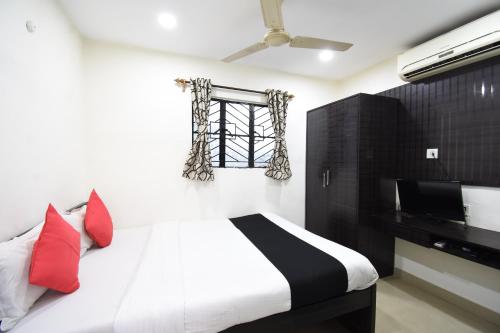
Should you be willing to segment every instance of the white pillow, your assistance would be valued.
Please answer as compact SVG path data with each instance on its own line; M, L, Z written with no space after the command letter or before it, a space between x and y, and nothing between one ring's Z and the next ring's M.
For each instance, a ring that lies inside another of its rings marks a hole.
M86 206L83 207L71 213L60 213L64 220L74 227L80 234L80 239L81 247L80 256L84 255L88 249L92 247L95 242L90 238L85 229L84 223L86 211Z
M4 331L10 329L27 313L29 309L35 302L47 289L45 288L29 284L29 273L32 251L33 246L38 237L33 235L25 238L17 237L10 241L0 243L0 321L0 330Z
M70 213L58 211L62 218L71 225L80 233L80 242L81 246L80 251L80 257L84 255L89 248L95 243L88 235L85 230L84 223L85 216L86 212L86 206L85 206ZM37 239L43 227L44 223L42 222L24 234L18 237L22 239L36 237Z
M44 221L25 234L24 234L9 241L0 243L0 330L5 331L11 329L23 317L24 317L36 300L43 295L47 289L45 288L29 284L29 272L33 245L38 238L43 226ZM92 246L93 242L86 233L84 227L85 207L70 214L60 213L62 217L80 233L81 246L80 257Z

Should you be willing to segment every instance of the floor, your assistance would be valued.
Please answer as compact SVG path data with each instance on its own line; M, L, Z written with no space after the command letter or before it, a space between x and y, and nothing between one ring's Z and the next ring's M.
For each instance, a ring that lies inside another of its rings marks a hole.
M500 327L486 321L481 318L439 298L418 289L412 285L398 278L390 278L378 281L377 292L377 306L376 333L445 333L449 332L456 333L500 333ZM296 333L347 333L347 331L334 322L331 322L312 328L297 331Z

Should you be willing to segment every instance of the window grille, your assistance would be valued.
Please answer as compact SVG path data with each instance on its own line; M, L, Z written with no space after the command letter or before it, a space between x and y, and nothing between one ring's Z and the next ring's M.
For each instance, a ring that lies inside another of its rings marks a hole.
M266 105L212 98L211 102L208 122L209 126L208 131L208 138L211 150L212 161L213 167L224 168L262 168L266 167L273 153L275 138L270 116ZM197 127L193 118L192 136L194 141L197 133Z

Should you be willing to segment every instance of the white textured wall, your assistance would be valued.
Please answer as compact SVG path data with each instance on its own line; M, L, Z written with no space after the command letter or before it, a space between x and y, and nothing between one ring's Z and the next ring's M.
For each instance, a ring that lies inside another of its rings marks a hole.
M434 250L425 248L396 238L396 267L447 290L500 313L500 271ZM372 93L377 93L406 83L397 76L397 58L394 57L340 82L340 93L343 98L359 92ZM471 212L470 224L478 227L500 231L500 192L500 188L463 186L463 193L464 203L471 205L470 214Z
M49 202L53 202L57 207L66 208L85 197L85 182L83 148L83 130L81 108L81 40L53 0L1 0L0 5L0 89L0 241L8 239L41 221ZM30 19L38 26L34 34L27 32L25 25L26 19Z
M234 216L268 210L276 212L300 225L304 225L306 110L336 100L336 86L329 82L267 70L158 52L149 50L90 41L85 41L84 46L84 94L87 131L87 153L91 183L106 199L117 225L126 226L145 224L175 219L221 217ZM184 92L172 82L175 77L202 77L211 78L215 84L219 84L261 90L268 88L286 89L297 96L289 105L286 136L293 175L288 182L278 182L264 176L264 169L215 169L215 182L205 183L189 181L181 177L184 162L191 144L191 106L189 91Z

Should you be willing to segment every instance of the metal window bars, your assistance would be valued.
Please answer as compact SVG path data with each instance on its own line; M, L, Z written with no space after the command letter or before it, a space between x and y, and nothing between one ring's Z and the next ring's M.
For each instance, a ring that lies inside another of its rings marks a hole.
M269 113L267 106L245 102L239 102L226 100L218 98L213 98L210 105L209 122L209 142L212 154L212 161L213 167L226 168L262 168L266 167L273 153L275 137ZM197 127L193 118L193 141L197 134Z

